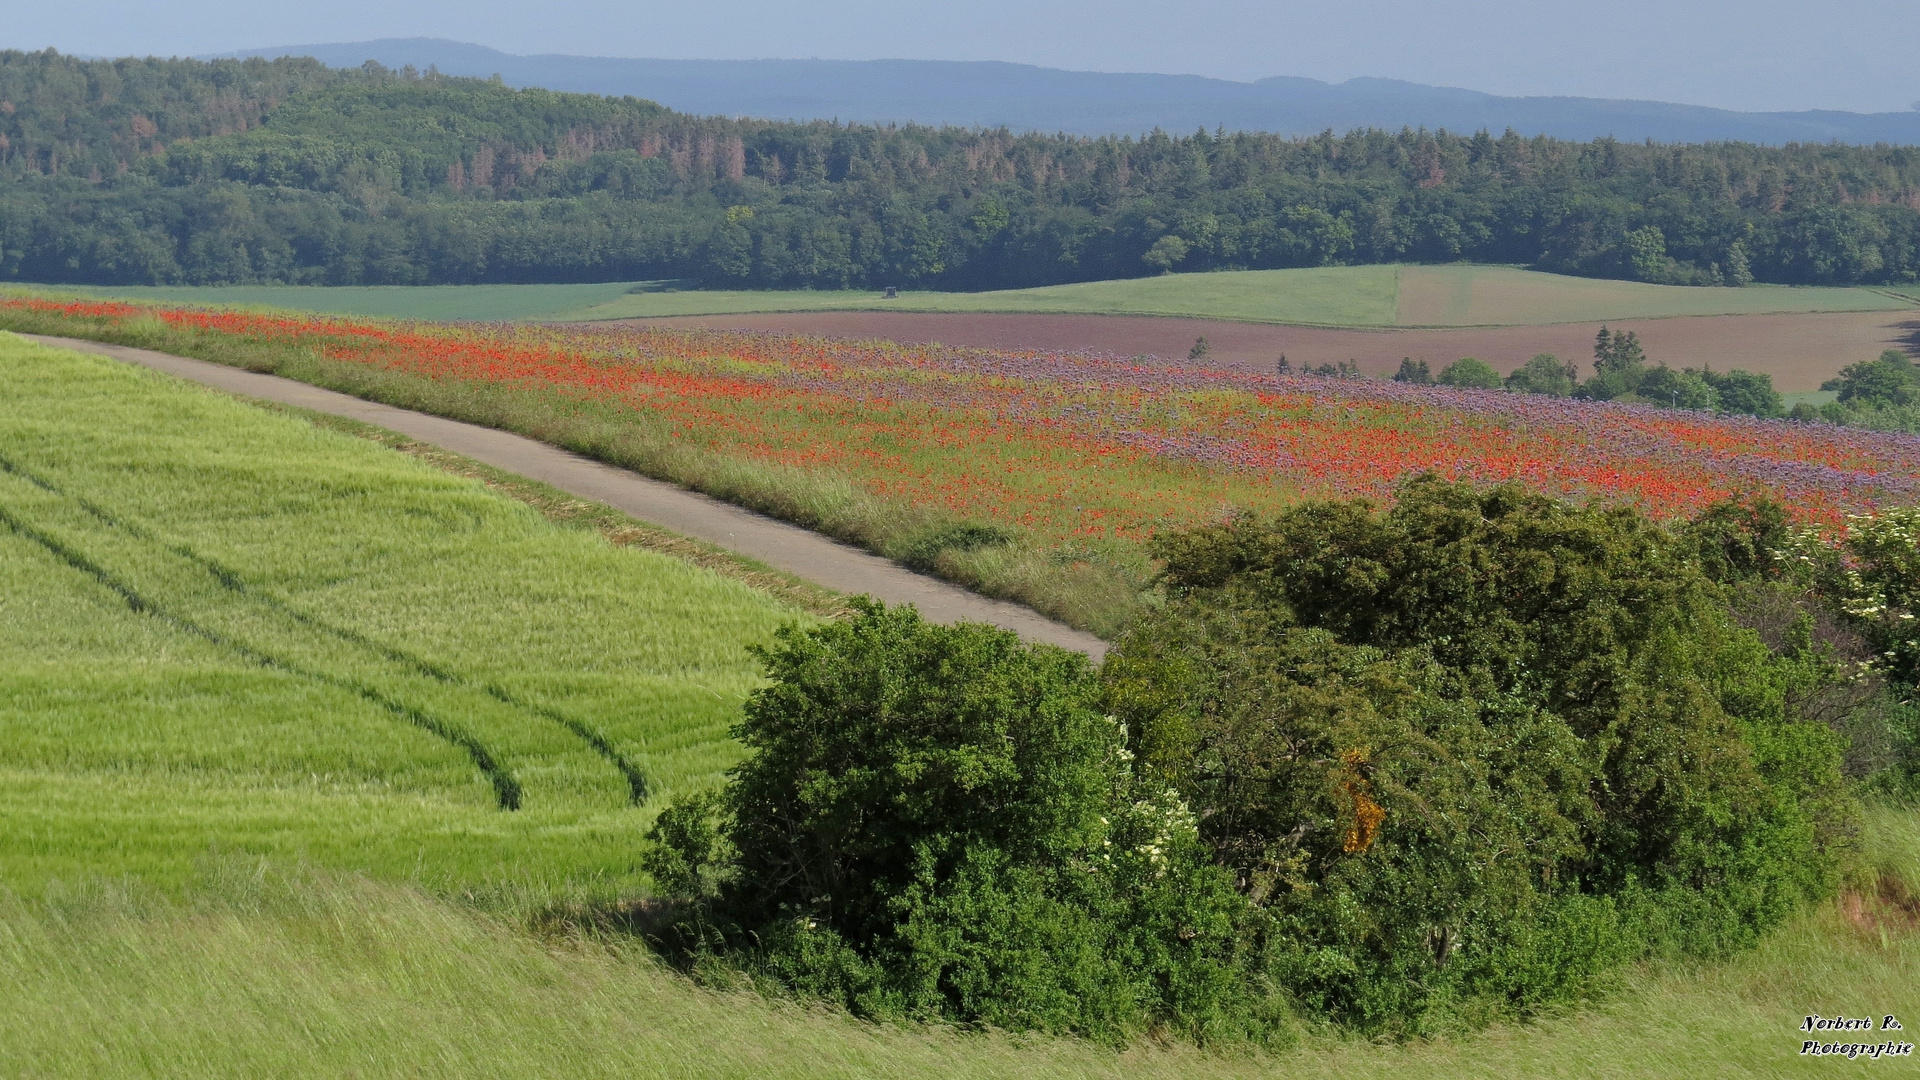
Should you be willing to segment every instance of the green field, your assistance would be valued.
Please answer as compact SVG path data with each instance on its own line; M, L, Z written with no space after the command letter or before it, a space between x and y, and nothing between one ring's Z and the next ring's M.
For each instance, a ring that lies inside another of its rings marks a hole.
M631 885L634 842L657 795L714 778L735 753L725 731L757 671L745 648L798 613L741 584L650 551L615 548L593 533L551 525L530 508L366 442L106 360L7 340L0 347L0 819L0 874L13 890L36 894L50 881L129 873L158 884L183 882L209 853L272 855L459 888L616 889Z
M440 320L578 320L799 311L862 310L1179 316L1254 322L1366 327L1526 325L1698 315L1895 310L1920 307L1920 289L1751 286L1743 289L1682 287L1560 276L1504 266L1367 266L1184 274L979 293L904 292L891 302L870 291L714 291L679 288L672 282L404 287L233 286L229 287L126 287L77 290L89 293L158 301L279 307L303 311Z

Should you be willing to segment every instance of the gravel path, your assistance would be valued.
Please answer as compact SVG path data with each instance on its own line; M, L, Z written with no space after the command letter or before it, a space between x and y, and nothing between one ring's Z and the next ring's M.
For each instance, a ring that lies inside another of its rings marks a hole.
M869 594L889 604L913 603L930 621L982 621L1012 630L1027 640L1085 652L1098 662L1108 647L1102 639L1047 618L1021 605L990 599L807 530L681 488L573 454L520 435L372 402L279 377L152 351L59 337L20 335L43 344L102 355L157 370L221 390L372 424L614 508L630 516L725 548L838 592Z

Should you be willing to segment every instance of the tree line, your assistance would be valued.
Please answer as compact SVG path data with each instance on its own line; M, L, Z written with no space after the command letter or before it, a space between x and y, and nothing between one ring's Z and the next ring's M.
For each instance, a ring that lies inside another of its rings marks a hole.
M644 101L559 93L378 66L336 71L309 59L86 61L49 52L0 52L0 277L72 283L454 283L690 278L715 286L1007 288L1178 271L1455 259L1527 265L1563 272L1671 283L1910 283L1920 276L1920 149L1894 146L1584 143L1508 134L1366 130L1304 138L1226 131L1095 138L964 129L692 117Z

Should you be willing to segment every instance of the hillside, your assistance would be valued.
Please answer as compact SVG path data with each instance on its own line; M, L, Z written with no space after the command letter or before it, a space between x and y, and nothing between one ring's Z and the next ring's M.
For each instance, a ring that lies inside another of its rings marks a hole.
M16 1072L56 1075L697 1076L1428 1077L1503 1075L1696 1076L1702 1060L1764 1076L1821 1066L1797 1057L1796 1018L1833 1000L1897 1014L1913 1011L1920 943L1909 927L1920 842L1912 811L1869 805L1861 825L1863 865L1879 884L1806 909L1749 951L1714 961L1659 961L1629 967L1599 1002L1485 1030L1383 1045L1300 1023L1262 1049L1142 1043L1122 1051L1085 1041L868 1022L674 974L634 934L639 824L670 790L710 780L739 751L717 733L758 674L739 646L798 614L717 575L547 523L527 507L355 438L107 361L0 339L0 738L5 896L0 896L0 1039ZM614 754L657 785L639 808ZM502 808L499 775L516 780L519 809Z
M510 86L647 98L687 113L781 119L950 125L1097 136L1224 129L1305 137L1327 130L1423 128L1459 132L1516 130L1521 135L1587 140L1609 136L1627 142L1877 143L1920 144L1920 111L1868 114L1833 111L1756 113L1655 101L1562 97L1513 97L1378 78L1357 78L1335 84L1299 77L1271 77L1248 83L1201 76L1075 71L989 61L687 60L515 54L446 39L416 38L272 47L228 54L235 57L311 57L347 69L372 60L391 68L434 66L449 75L485 78L498 74Z
M1920 276L1920 152L1910 147L1723 143L1683 146L1365 129L1301 139L1250 132L1092 139L965 129L698 118L643 101L510 88L501 83L379 68L333 70L311 59L81 61L51 53L0 53L0 279L93 284L451 284L693 279L710 289L886 287L975 292L1149 276L1157 272L1473 261L1664 284L1901 284Z

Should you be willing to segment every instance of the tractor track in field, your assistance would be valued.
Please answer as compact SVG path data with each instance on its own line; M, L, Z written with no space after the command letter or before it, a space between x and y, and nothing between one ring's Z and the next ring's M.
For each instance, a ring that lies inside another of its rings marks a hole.
M890 604L914 604L927 619L937 622L974 621L1001 626L1032 642L1049 644L1103 658L1108 645L1096 636L1055 621L1018 604L987 598L800 527L509 432L374 402L286 378L150 350L55 336L20 334L27 340L133 363L231 393L339 416L380 427L619 510L634 518L725 548L837 592L870 595Z
M70 502L103 525L173 554L208 574L222 589L258 604L311 631L337 639L439 683L483 694L505 705L551 722L573 734L620 772L628 786L630 805L644 804L650 787L645 772L625 757L606 735L584 722L546 706L523 700L499 684L469 679L432 662L348 628L335 626L247 583L240 573L186 544L168 541L143 525L125 519L0 455L0 470ZM518 782L513 782L515 793L510 809L519 806ZM213 640L202 628L187 627L201 636ZM167 616L169 620L186 627L189 621ZM267 656L264 651L246 646L254 655ZM141 602L154 611L160 610L143 597ZM285 670L295 670L287 664L274 664ZM92 570L81 568L103 582ZM482 747L479 755L491 758Z
M135 613L147 615L260 666L351 693L463 750L493 787L498 805L502 810L519 810L523 797L523 786L477 737L454 724L360 682L309 669L193 620L156 602L108 568L0 504L0 524L120 598Z

